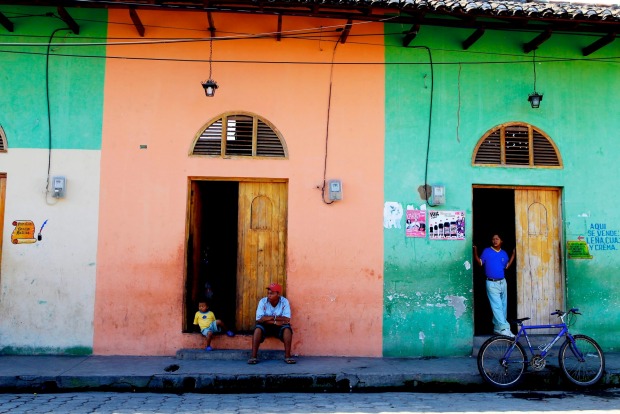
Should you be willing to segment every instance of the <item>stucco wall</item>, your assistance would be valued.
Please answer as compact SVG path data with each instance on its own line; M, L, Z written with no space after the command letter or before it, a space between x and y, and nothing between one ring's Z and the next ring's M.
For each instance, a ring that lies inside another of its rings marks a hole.
M570 241L584 235L592 223L606 223L609 230L617 230L620 225L615 213L616 196L608 190L618 178L609 173L620 146L616 138L620 105L614 97L618 87L617 64L593 59L618 56L619 47L615 43L584 60L580 49L592 42L592 38L555 35L537 51L537 90L545 94L540 109L532 109L526 99L533 89L532 53L525 55L521 47L533 37L531 33L488 32L466 52L460 43L471 34L466 31L424 27L409 48L403 48L400 35L388 35L386 39L386 113L385 200L419 208L425 203L416 190L425 180L425 159L428 155L428 184L445 184L447 203L438 210L461 210L466 212L466 238L463 242L406 238L404 227L384 229L385 276L384 353L388 355L455 355L471 353L473 299L471 262L472 184L555 186L563 189L564 237ZM612 337L618 323L618 287L613 278L620 261L620 244L616 242L613 250L594 251L592 260L568 260L566 264L567 305L581 308L585 315L575 326L576 330L593 335L604 347L613 348L619 345ZM547 132L558 147L564 162L564 169L498 168L472 167L471 161L476 142L492 127L511 121L527 122ZM427 51L424 46L431 48L434 74L434 84ZM398 27L386 24L386 33L398 33ZM433 109L430 117L431 90L434 86ZM429 116L432 121L430 145L428 139Z
M357 94L369 85L381 85L384 75L382 66L335 66L333 74L327 178L342 179L345 199L332 205L323 204L318 186L322 185L330 70L334 42L268 38L215 41L213 47L213 77L220 86L214 98L206 98L199 83L208 77L209 42L159 45L108 46L108 55L180 59L174 61L108 59L106 70L99 241L94 352L101 354L171 354L181 347L200 346L200 337L182 333L185 241L188 177L246 177L285 178L289 180L287 294L292 304L295 333L294 352L309 355L381 355L382 272L381 227L369 224L381 221L383 131L382 88L373 88L373 94ZM209 119L231 110L254 112L274 124L284 137L289 153L289 160L224 159L187 157L195 136ZM203 15L194 13L139 12L148 36L158 38L208 37ZM217 15L217 37L272 32L278 25L275 17ZM335 62L357 61L364 52L364 61L380 62L384 54L381 46L370 48L346 44L337 46ZM124 24L109 24L109 37L140 41L126 13L110 11L110 21ZM285 18L284 32L334 24L330 22ZM381 28L355 27L354 33ZM235 341L222 346L240 346Z
M104 59L98 59L103 49L94 47L72 47L67 44L85 40L65 30L56 32L53 42L63 45L50 48L49 66L46 65L47 42L54 29L66 27L60 20L40 15L55 9L3 7L2 11L7 17L22 16L15 23L15 33L9 34L1 33L0 40L4 44L0 59L0 122L7 136L8 151L0 155L0 171L7 174L0 286L0 312L3 316L0 326L0 351L15 353L91 353L92 349L99 197L99 169ZM31 221L35 228L34 241L30 243L12 244L16 220ZM45 192L49 176L66 176L67 189L65 198L57 199ZM105 37L106 25L93 23L82 27L82 37ZM105 19L105 11L74 12L76 18ZM74 53L78 51L93 58L76 58L56 55ZM52 131L50 136L48 125L47 100L49 95ZM23 46L35 42L39 46ZM48 94L46 90L46 69L47 73Z

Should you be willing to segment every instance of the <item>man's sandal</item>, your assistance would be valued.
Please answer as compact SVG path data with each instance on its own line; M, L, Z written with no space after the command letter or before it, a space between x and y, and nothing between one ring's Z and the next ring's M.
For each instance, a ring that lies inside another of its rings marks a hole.
M258 359L256 358L251 358L246 362L249 364L253 365L258 363Z
M296 360L292 358L285 358L285 363L288 364L295 364L296 362Z

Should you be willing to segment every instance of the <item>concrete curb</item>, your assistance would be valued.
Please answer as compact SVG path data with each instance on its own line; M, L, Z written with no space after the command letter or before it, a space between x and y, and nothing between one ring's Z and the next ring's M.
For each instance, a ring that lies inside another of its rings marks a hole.
M213 359L215 354L206 357L203 351L185 354L191 358L107 356L73 357L43 356L0 356L0 392L70 392L87 391L197 393L305 392L385 392L389 391L438 392L456 391L461 392L495 391L483 381L477 370L476 359L471 357L418 359L395 358L299 357L296 365L288 365L283 362L281 353L263 354L259 364L249 366L240 354L226 356L232 359ZM557 366L549 366L538 373L528 370L521 384L511 390L569 390L577 388L565 380ZM606 354L606 375L595 388L607 388L620 386L620 357L616 354Z

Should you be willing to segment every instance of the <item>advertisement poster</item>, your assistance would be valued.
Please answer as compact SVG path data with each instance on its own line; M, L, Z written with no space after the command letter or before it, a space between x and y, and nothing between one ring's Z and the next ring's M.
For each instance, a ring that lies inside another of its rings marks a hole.
M465 240L465 211L429 211L429 238L437 240Z
M426 211L422 210L406 209L406 237L426 237Z

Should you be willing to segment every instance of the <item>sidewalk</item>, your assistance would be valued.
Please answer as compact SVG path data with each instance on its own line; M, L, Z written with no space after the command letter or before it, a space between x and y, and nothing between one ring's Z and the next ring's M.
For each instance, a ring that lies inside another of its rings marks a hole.
M492 389L484 383L478 372L476 357L422 358L298 357L296 365L286 365L279 351L265 351L261 353L261 361L256 365L247 365L247 351L226 350L207 352L200 350L180 350L175 357L82 356L0 356L0 392L134 391L151 392L192 392L215 393L272 392L361 392L384 391L487 391ZM557 364L557 356L552 356L544 370L536 373L529 368L520 389L558 390L575 388L563 379ZM597 388L616 387L620 384L620 353L606 353L606 373Z

